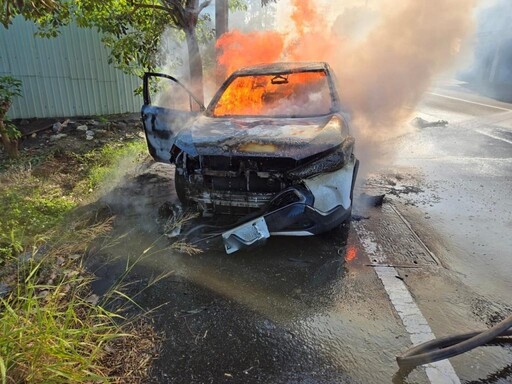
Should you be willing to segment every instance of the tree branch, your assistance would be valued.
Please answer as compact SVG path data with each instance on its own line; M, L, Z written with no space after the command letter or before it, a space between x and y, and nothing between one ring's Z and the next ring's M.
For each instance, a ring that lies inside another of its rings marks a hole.
M176 24L183 28L187 27L187 21L186 12L182 5L180 1L176 0L160 0L161 2L167 4L168 8L173 10L174 12L173 14L175 19Z
M199 9L198 8L197 14L200 14L203 9L207 7L211 4L211 0L207 0L200 4Z
M148 4L133 4L134 6L132 13L136 12L137 10L142 8L153 9L164 11L167 13L171 13L172 11L172 9L164 6Z
M182 28L186 25L184 19L182 10L173 3L177 3L170 0L168 5L166 1L161 2L167 5L148 4L141 4L135 3L133 4L134 8L131 14L135 13L139 8L153 9L163 11L167 13L167 14L172 20L176 26Z

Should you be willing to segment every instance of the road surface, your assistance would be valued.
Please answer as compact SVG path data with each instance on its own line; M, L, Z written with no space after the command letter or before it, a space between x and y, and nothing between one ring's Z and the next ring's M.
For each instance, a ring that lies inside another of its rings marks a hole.
M512 349L510 345L486 347L446 361L418 368L407 375L399 371L394 357L413 345L434 337L487 328L512 312L512 198L512 105L485 98L472 93L456 82L444 82L428 92L414 114L428 121L447 120L449 125L413 129L393 143L396 156L389 166L368 178L359 192L387 193L383 207L357 206L357 220L333 233L312 238L273 238L262 248L229 256L215 249L193 257L169 251L167 240L159 235L153 222L160 202L175 198L170 168L155 163L104 198L119 214L116 226L117 235L129 234L103 252L103 258L114 259L107 266L99 259L93 266L100 277L95 287L100 294L121 273L128 260L144 255L128 279L148 285L135 299L145 308L152 309L156 326L165 336L162 352L153 370L153 381L165 383L512 383Z

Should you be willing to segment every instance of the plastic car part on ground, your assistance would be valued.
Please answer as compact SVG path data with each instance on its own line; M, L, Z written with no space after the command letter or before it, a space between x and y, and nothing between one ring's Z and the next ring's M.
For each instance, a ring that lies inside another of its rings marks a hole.
M229 254L236 252L242 248L260 244L270 237L270 233L264 217L259 217L228 231L224 232L222 236L225 246L226 252Z

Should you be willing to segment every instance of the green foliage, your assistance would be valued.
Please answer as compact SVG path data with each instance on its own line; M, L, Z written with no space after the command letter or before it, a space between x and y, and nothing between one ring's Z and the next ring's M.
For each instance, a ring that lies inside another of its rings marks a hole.
M21 96L21 85L22 85L21 81L14 78L10 76L0 76L0 103L6 102L10 104L13 98L17 96Z
M163 32L169 28L183 31L184 25L182 14L187 1L181 0L176 2L148 0L135 1L131 0L79 0L75 1L59 0L45 0L48 6L35 7L29 6L17 7L15 0L5 0L11 4L10 12L5 13L5 7L0 10L0 18L6 27L14 15L21 14L27 19L35 22L39 27L38 35L45 37L53 37L58 35L60 27L68 24L74 19L79 26L87 28L96 28L103 33L102 42L109 48L111 53L110 60L115 66L127 73L141 76L146 71L153 70L166 63L166 59L160 56L159 49ZM199 14L197 23L196 32L199 41L203 43L212 41L214 35L210 16L206 14ZM234 9L243 9L244 4L243 0L230 0L230 6ZM183 42L184 34L174 34L178 41Z
M229 0L228 3L229 10L234 11L246 11L247 9L247 4L246 0Z
M102 41L111 51L110 62L123 71L141 77L143 73L156 67L161 36L165 29L173 26L169 16L165 12L144 8L135 8L130 2L113 0L102 1L92 0L82 0L77 2L74 12L78 25L84 27L97 27L103 34ZM142 0L140 4L150 4L150 1Z
M6 128L7 136L11 139L17 139L21 137L21 133L18 129L11 121L6 118L4 118L4 123Z
M28 186L4 188L0 189L0 206L10 208L4 209L0 212L0 260L13 256L20 252L26 244L30 242L34 236L44 233L59 223L63 218L66 213L76 206L74 202L60 195L58 189L46 187L47 188Z
M0 76L0 134L5 134L10 139L15 139L20 138L21 134L17 127L9 121L6 117L7 112L11 105L13 98L21 96L21 81L9 76Z
M138 158L146 153L147 149L144 141L140 140L124 144L109 144L100 149L88 153L83 156L83 160L88 166L88 172L83 185L88 192L92 192L107 180L112 186L123 174L123 164L120 163L127 159L131 162L136 162Z
M3 0L0 4L0 21L6 29L9 26L15 16L20 15L27 19L35 22L49 30L54 29L64 24L69 18L69 11L68 2L57 0L28 1L12 0Z

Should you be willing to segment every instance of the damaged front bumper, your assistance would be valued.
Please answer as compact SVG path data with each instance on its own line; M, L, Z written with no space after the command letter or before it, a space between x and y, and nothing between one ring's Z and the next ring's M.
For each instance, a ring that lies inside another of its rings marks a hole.
M276 195L267 206L265 212L258 216L249 218L245 223L226 231L221 235L227 253L231 254L241 249L263 244L271 236L310 236L329 231L350 219L351 214L353 191L358 169L358 161L352 157L351 161L342 168L336 171L323 174L304 180L302 184L285 190Z

